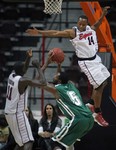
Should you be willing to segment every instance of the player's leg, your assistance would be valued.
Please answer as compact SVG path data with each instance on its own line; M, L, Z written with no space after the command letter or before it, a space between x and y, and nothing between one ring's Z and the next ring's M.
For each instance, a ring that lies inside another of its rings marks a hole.
M31 142L28 142L24 144L24 148L22 149L27 150L32 150L33 142L29 141Z
M25 145L21 147L18 145L15 146L14 150L32 150L33 142L28 142L24 144Z
M97 122L100 126L104 126L105 127L109 125L109 123L103 118L100 107L101 105L102 95L105 85L106 87L107 81L105 81L101 86L96 89L93 89L92 99L94 99L94 101L95 113L93 113L93 115L95 122Z
M14 150L32 150L33 142L31 141L29 142L24 144L24 146L19 146L17 143L16 146L14 148Z
M17 144L14 149L15 150L23 150L23 146L21 147Z
M72 145L67 148L65 149L68 150L74 150L74 145Z
M90 109L93 114L95 110L94 104L94 100L92 98L88 100L86 104L86 106Z
M93 89L92 95L91 98L92 99L94 100L94 106L95 108L99 108L100 109L102 97L102 95L104 88L107 84L107 82L106 80L103 84L96 89ZM97 112L97 109L94 111ZM98 109L98 111L99 111L99 110Z
M79 64L81 69L86 75L87 76L90 83L93 87L93 92L91 98L92 99L94 100L95 111L94 115L95 121L97 121L98 124L102 126L108 126L108 123L104 120L100 111L102 96L104 88L105 87L107 82L105 81L109 78L110 74L106 67L101 63L101 61L100 57L97 56L96 59L95 59L91 61L86 61L84 62L80 61ZM88 106L93 112L93 108L92 105L89 104Z
M68 148L69 147L75 143L77 139L79 139L85 135L93 126L94 122L92 115L91 118L81 118L83 119L78 118L78 114L76 118L76 116L66 124L65 125L52 139L53 141L57 141L58 142L64 146Z
M23 113L19 113L10 115L6 115L6 118L12 133L15 140L15 142L20 146L15 147L18 148L15 150L19 150L17 149L20 148L26 144L24 143L30 143L29 146L31 147L33 146L31 146L32 144L32 143L34 140L31 129L28 118L27 117L25 113L26 112L21 112ZM26 145L27 145L29 144L27 144Z

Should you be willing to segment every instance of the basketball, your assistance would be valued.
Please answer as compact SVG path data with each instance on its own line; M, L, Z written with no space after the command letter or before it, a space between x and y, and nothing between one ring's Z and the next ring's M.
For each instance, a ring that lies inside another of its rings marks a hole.
M64 60L65 55L63 51L61 50L63 49L57 48L53 48L52 51L53 52L52 61L58 63L62 63Z

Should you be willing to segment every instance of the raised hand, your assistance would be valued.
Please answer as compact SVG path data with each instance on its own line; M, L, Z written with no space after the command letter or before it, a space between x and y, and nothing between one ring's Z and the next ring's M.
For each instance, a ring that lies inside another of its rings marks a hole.
M27 57L32 57L32 49L29 49L26 54L27 54Z
M103 8L103 14L104 16L107 15L108 11L110 8L110 6L107 6Z
M51 50L48 52L48 56L47 60L48 64L53 63L52 58L52 57L54 54L53 55L53 50Z
M38 29L34 28L32 29L26 29L28 30L24 31L30 35L38 35L39 34Z

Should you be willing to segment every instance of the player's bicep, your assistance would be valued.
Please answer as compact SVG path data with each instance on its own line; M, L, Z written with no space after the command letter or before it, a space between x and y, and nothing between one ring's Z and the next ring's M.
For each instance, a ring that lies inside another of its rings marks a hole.
M54 36L58 37L62 37L71 38L71 35L72 29L66 29L68 30L58 31L55 33L54 32Z

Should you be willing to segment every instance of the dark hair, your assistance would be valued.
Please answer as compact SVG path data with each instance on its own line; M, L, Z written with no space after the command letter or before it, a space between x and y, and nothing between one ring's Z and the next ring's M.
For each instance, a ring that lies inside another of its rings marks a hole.
M56 109L55 111L55 107L51 104L49 103L45 106L44 110L43 117L42 116L40 123L41 121L42 126L44 131L53 132L54 131L56 126L57 126L58 120L59 119ZM48 122L47 120L48 118L46 111L46 108L48 105L52 107L53 111L53 112L50 128Z
M88 23L88 17L84 15L82 15L78 17L78 21L80 18L85 19L86 19Z
M54 106L50 103L48 103L47 105L46 103L44 110L42 119L45 120L47 120L48 117L46 112L46 108L49 104L52 108L53 110L52 122L54 120L56 120L58 119L58 115L56 111Z
M68 76L68 79L72 81L77 83L78 82L80 81L81 75L80 67L78 65L77 63L77 65L73 65L66 69L65 71Z
M24 65L24 63L20 61L19 61L15 63L13 68L16 74L19 75L24 75L24 69L23 71Z
M34 120L34 117L32 111L28 105L27 109L28 107L29 114L28 119L30 120Z
M69 80L68 76L66 72L60 72L59 79L60 81L61 79L61 84L67 84L68 80Z

